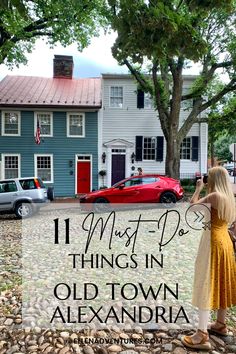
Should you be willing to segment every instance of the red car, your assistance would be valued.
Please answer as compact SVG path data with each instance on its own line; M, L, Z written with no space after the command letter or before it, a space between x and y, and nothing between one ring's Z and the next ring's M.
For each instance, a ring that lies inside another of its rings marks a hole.
M136 176L130 177L119 182L109 188L88 193L80 198L80 203L174 203L179 200L183 197L183 189L181 186L179 181L171 178L153 174L155 175L146 175Z

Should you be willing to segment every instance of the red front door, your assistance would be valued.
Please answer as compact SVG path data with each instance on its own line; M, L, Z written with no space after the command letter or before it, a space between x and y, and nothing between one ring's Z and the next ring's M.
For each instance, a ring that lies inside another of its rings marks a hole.
M77 164L77 194L86 193L90 192L91 190L90 179L91 181L91 168L90 161L78 161Z

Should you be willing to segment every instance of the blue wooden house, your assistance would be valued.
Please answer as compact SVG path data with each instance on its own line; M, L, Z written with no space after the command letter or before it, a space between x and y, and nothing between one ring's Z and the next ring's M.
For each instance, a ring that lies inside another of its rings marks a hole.
M0 179L29 176L40 176L47 186L54 186L55 196L74 196L78 194L85 193L98 188L98 113L101 107L101 78L73 79L73 58L69 56L54 56L54 73L53 78L49 78L22 76L7 76L0 83L0 108L1 112L0 123ZM35 139L38 131L38 139Z

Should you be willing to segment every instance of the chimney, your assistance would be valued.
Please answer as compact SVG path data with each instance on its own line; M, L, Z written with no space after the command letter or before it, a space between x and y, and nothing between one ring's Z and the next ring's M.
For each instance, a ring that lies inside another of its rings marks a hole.
M62 55L54 55L53 64L54 64L53 69L53 77L56 78L65 78L72 79L73 73L73 66L74 66L73 62L73 58L72 56Z

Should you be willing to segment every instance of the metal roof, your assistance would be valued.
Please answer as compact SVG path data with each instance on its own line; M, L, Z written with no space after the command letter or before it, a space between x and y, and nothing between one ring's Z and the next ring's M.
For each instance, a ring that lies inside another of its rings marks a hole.
M101 108L101 78L72 79L54 78L35 77L29 76L6 76L0 83L0 106L6 106L43 107L54 107L61 108L59 107L76 108L74 107L83 108Z

